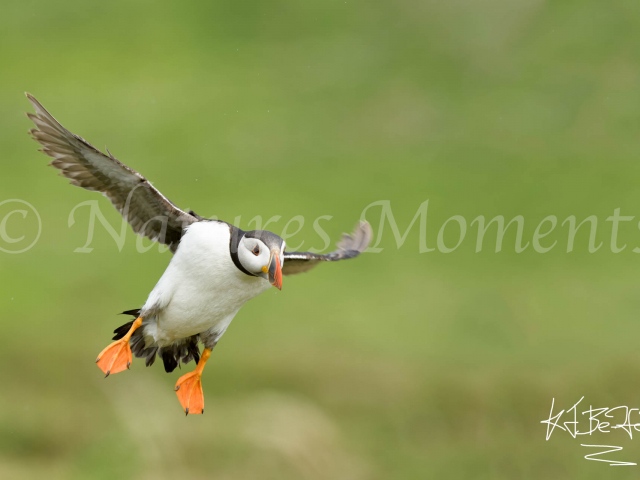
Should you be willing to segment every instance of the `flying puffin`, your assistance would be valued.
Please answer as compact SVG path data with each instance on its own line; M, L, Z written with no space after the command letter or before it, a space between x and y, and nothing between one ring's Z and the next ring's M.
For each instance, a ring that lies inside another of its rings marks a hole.
M180 363L185 364L193 360L197 365L194 371L181 376L176 383L175 390L185 413L200 414L204 412L204 398L201 381L202 371L212 351L241 307L248 301L273 286L281 290L282 276L304 272L325 261L336 261L356 257L368 247L372 236L371 226L362 220L351 235L344 235L334 252L324 255L306 252L285 252L286 242L274 233L262 230L245 231L223 221L205 219L192 211L186 212L178 208L136 171L123 164L108 151L104 154L82 138L67 130L28 92L27 97L35 109L35 114L26 113L37 127L30 130L30 135L44 147L40 150L53 159L50 164L59 170L73 185L105 195L132 227L135 233L167 245L174 255L164 273L141 308L124 312L135 318L114 331L113 342L99 353L96 363L107 376L130 368L133 353L150 367L157 356L161 357L166 371L171 373ZM205 347L200 354L199 343Z

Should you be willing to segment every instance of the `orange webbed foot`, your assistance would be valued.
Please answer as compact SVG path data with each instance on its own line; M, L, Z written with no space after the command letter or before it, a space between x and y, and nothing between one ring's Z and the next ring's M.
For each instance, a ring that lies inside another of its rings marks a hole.
M201 381L201 374L196 371L185 374L179 378L176 384L175 389L176 393L186 415L190 414L200 414L204 413L204 398Z
M130 367L132 360L132 354L128 340L121 339L111 344L100 353L96 362L99 368L105 373L107 378L111 374L118 373Z
M175 388L176 393L186 415L190 414L204 414L204 398L201 381L201 376L205 365L211 354L211 349L205 348L195 370L180 377L177 382Z
M142 325L142 318L138 318L133 323L128 333L123 338L112 343L103 350L98 356L96 363L101 370L106 374L105 378L112 374L118 373L130 367L132 360L132 353L129 344L129 340L134 331Z

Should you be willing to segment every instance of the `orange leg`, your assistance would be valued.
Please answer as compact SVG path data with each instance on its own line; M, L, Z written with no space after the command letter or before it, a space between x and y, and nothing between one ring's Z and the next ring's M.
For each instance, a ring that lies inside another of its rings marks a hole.
M143 318L139 317L134 321L132 326L128 333L123 338L112 343L103 350L98 356L96 362L99 368L106 374L105 379L112 373L118 373L130 367L132 360L132 353L129 344L129 340L135 330L141 326Z
M211 354L211 349L205 348L195 370L179 378L176 384L175 389L179 400L186 414L200 414L204 413L204 397L201 382L201 375L205 365Z

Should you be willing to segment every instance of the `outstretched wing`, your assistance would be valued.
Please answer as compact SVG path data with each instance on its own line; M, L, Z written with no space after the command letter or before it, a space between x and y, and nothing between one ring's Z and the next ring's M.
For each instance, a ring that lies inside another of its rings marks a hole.
M355 258L367 248L372 238L372 230L370 224L365 221L361 221L356 227L354 232L350 235L344 234L335 251L328 254L318 254L307 252L284 252L284 262L282 270L283 275L288 275L306 272L321 262L328 261L337 261L346 259Z
M42 151L53 159L50 164L61 171L61 175L69 179L71 184L92 191L100 192L107 197L132 227L135 233L168 245L174 253L177 247L185 227L199 220L195 216L178 208L149 183L146 178L122 163L110 154L106 155L80 137L67 130L31 95L27 93L27 97L35 109L36 114L26 113L37 127L30 130L31 136L43 146Z

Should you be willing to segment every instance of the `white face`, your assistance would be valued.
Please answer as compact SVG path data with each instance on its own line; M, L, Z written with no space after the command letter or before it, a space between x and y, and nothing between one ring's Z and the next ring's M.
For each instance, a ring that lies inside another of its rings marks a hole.
M243 237L239 244L238 253L238 258L243 267L248 271L255 274L259 274L263 272L263 267L268 266L271 253L268 247L260 240L256 238L251 238Z
M262 240L256 238L244 236L240 241L238 247L238 259L241 264L248 272L264 279L277 288L282 289L282 268L284 261L284 255L285 243L283 240L281 245L270 250Z

